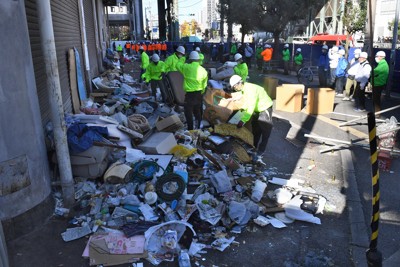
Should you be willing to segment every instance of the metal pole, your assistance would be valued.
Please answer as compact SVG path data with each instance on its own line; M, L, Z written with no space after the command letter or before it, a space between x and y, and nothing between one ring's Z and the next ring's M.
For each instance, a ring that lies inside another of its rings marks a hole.
M81 26L82 40L83 52L85 67L85 75L87 79L86 82L87 87L89 88L89 92L92 92L92 86L90 70L89 56L87 43L87 39L85 22L84 9L83 4L83 0L80 0L78 5L79 11L80 24Z
M366 252L368 266L375 267L382 267L382 256L381 252L377 248L378 244L379 216L380 193L379 190L379 175L378 160L377 141L376 132L375 115L371 111L368 115L369 142L370 144L370 156L372 172L372 186L373 190L372 207L371 232L371 238L369 248Z
M305 137L309 138L313 138L317 139L330 141L343 144L350 145L353 143L349 141L346 141L330 138L317 136L308 134L304 134Z
M9 267L9 262L8 258L7 247L5 237L3 231L2 223L0 220L0 266L3 267Z
M45 0L36 2L38 13L41 41L41 46L44 59L47 81L47 90L48 92L51 117L54 129L54 135L57 158L62 186L64 205L67 207L71 207L74 203L74 184L67 141L65 120L60 82L56 53L55 41L51 13L50 0Z
M102 53L101 49L99 33L98 26L97 14L96 1L94 0L92 0L92 4L94 21L95 38L96 46L96 51L98 67L101 72L103 72L102 57Z
M368 115L363 115L365 116L360 116L360 117L343 123L339 124L339 127L345 126L354 122L364 119L368 117ZM375 112L374 115L378 115L395 109L400 108L400 105L398 105L384 110L378 111L380 112Z
M396 46L398 38L398 25L400 9L400 0L396 0L396 7L394 24L393 29L393 37L391 51L389 69L389 73L388 82L386 88L386 98L390 98L391 89L393 82L393 75L395 66L396 58Z

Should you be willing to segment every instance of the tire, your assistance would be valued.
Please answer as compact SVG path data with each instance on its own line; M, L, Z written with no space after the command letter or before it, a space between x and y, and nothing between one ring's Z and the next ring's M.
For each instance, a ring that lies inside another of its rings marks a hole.
M312 70L308 67L304 67L299 70L297 75L299 83L306 84L308 84L312 82L313 80L313 74Z

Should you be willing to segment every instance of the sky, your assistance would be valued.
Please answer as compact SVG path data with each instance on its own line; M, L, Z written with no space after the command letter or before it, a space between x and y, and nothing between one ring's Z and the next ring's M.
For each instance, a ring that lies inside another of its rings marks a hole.
M193 19L199 20L202 4L202 3L207 0L178 0L179 10L179 20L181 24L184 20L189 21ZM157 4L157 0L143 0L143 8L150 7L151 12L151 16L155 19L156 19L158 15ZM189 14L195 14L195 16L189 16Z

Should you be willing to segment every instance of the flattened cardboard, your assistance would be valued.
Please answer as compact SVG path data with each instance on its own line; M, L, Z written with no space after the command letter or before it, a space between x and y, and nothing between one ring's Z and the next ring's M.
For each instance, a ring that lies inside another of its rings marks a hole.
M174 114L165 118L158 120L155 125L158 131L169 132L175 132L180 129L184 126L182 122L178 116Z
M169 153L173 147L177 145L177 143L173 133L163 132L159 132L152 134L147 140L142 143L138 145L138 148L142 150L144 153L149 154L169 154Z

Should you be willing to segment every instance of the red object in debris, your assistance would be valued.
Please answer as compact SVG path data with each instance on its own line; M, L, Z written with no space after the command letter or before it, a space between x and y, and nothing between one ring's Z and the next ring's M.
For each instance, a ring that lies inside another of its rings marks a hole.
M390 171L391 164L391 160L392 160L391 156L389 152L381 151L378 154L378 163L379 169L386 172Z

